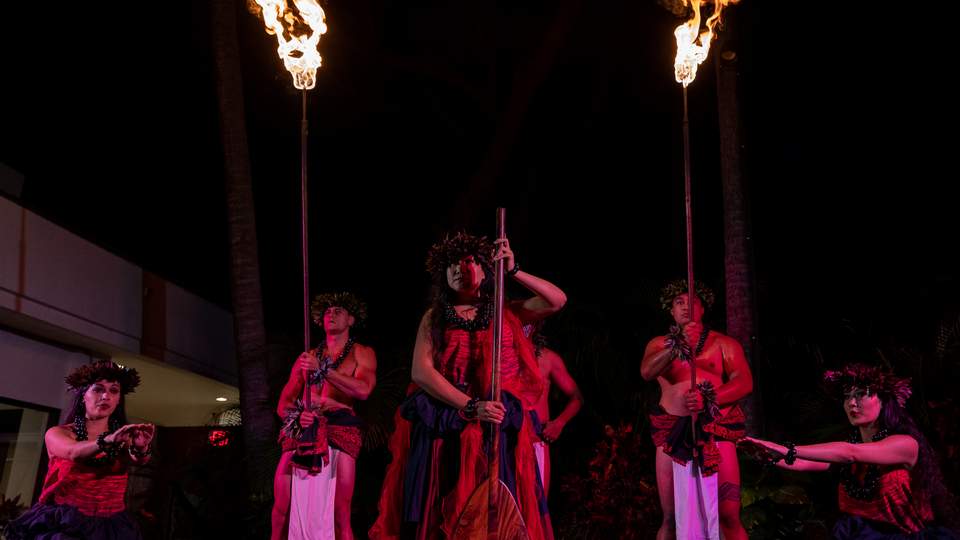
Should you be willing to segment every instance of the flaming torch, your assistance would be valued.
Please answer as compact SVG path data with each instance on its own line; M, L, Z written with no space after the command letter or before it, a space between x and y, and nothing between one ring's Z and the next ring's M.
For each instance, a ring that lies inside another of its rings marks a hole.
M707 3L703 0L681 0L685 6L689 6L694 14L690 19L676 28L674 32L677 45L677 53L674 64L676 82L682 83L683 103L683 142L687 262L687 278L688 290L687 301L688 317L692 320L695 315L694 305L696 297L694 276L693 247L692 195L687 87L695 80L698 66L708 57L709 48L717 26L721 21L723 9L739 0L713 0L714 7L712 15L706 20L705 28L702 32L701 4ZM691 471L696 480L696 501L702 528L708 535L715 528L717 521L717 508L707 509L702 479L696 461L699 453L697 431L697 413L692 414L691 423L694 458L691 462ZM690 360L690 385L692 391L697 392L696 351L692 349ZM689 520L682 524L678 514L678 538L685 533ZM699 530L689 534L700 534ZM686 506L689 498L682 503ZM679 493L675 485L675 494Z
M278 45L277 51L286 69L292 74L294 87L301 91L301 249L302 255L304 351L310 351L310 323L308 233L307 156L307 136L308 132L306 92L316 85L316 72L323 62L317 49L320 37L327 29L324 12L316 0L292 0L292 7L287 0L248 0L247 6L251 13L262 16L267 33L276 36ZM303 410L312 410L311 394L308 374L306 368L303 373L304 381L302 404ZM301 435L297 453L317 442L317 432L311 428L309 435ZM311 474L320 470L322 458L311 450L305 450L311 458ZM302 515L298 497L293 497L291 505L291 515ZM298 480L292 483L294 493L302 482Z
M292 76L295 88L305 90L314 88L316 81L316 71L322 64L322 59L318 51L319 39L327 30L324 11L316 0L293 0L293 7L289 6L287 0L248 0L248 8L253 13L262 17L268 34L276 36L278 44L277 53Z
M301 90L302 115L301 120L301 238L303 281L303 307L304 351L310 350L310 331L308 249L307 148L307 109L306 91L315 87L317 69L323 64L318 48L320 38L327 30L324 11L316 0L248 0L248 8L253 14L262 17L267 34L277 36L277 53L292 76L294 87ZM305 399L309 405L309 392Z
M676 81L682 84L683 98L683 143L685 194L685 207L687 242L687 264L688 308L692 318L695 293L693 266L692 205L692 199L687 86L694 81L698 67L707 57L716 26L720 23L723 8L738 0L714 0L714 13L706 20L706 29L701 33L701 10L702 0L682 0L686 6L688 2L694 14L691 19L677 27L674 32L677 44L677 53L674 64ZM691 358L691 389L696 390L696 364ZM697 418L694 414L694 425Z

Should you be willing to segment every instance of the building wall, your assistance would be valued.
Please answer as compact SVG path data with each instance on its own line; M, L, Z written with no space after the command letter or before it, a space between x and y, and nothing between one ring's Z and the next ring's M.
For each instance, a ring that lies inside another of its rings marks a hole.
M72 398L66 391L64 379L72 370L90 361L91 357L87 354L71 351L6 331L0 329L0 364L2 368L0 379L0 396L11 399L61 410L61 419L65 417Z
M0 329L5 322L2 318L3 313L47 324L102 344L102 351L116 351L145 356L234 385L237 381L232 315L227 311L116 256L0 196Z
M225 316L222 309L193 295L180 287L168 283L165 289L166 350L163 360L174 365L232 384L237 384L233 320L232 316Z

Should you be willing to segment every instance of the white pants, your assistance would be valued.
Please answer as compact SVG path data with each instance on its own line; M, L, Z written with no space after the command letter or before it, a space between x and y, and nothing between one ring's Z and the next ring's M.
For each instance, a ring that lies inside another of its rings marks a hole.
M538 441L533 444L535 455L542 485L546 483L545 474L545 453L548 451L544 442Z
M706 477L700 476L700 467L695 467L692 460L683 466L673 461L673 483L676 536L677 540L720 540L718 504L718 472Z
M335 540L334 511L337 477L337 461L340 451L330 447L329 462L318 474L311 475L307 469L294 466L292 469L290 514L288 540Z

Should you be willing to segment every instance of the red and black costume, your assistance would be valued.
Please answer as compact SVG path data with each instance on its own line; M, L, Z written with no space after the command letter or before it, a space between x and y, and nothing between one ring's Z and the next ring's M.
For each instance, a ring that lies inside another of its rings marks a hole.
M406 538L429 539L445 538L451 531L472 493L487 476L487 446L489 442L480 423L465 421L456 409L411 386L411 392L396 414L396 429L391 437L389 446L393 459L388 468L379 505L380 515L369 533L371 539L393 539ZM543 525L547 510L533 447L538 439L528 415L540 396L542 384L532 345L524 338L519 320L512 312L504 311L502 363L503 401L507 411L500 429L500 476L516 499L531 539L544 539ZM449 325L444 331L446 346L436 359L435 367L445 378L471 397L490 399L493 329L468 330Z

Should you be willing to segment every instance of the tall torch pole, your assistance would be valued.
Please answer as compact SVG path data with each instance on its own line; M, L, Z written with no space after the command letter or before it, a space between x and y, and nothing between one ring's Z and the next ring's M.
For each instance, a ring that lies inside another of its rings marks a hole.
M317 69L323 64L318 49L319 39L327 30L324 11L316 0L256 0L248 5L252 12L262 17L267 33L276 37L278 54L293 77L294 87L301 90L301 250L302 259L304 351L310 351L310 323L308 228L307 151L307 91L315 86ZM309 384L304 383L303 401L306 407L310 406ZM305 369L304 381L308 380Z
M491 387L492 396L490 400L499 402L501 398L501 369L503 325L505 260L500 258L495 264L493 336ZM490 498L488 502L489 506L493 507L497 505L495 494L499 494L497 487L499 481L499 425L491 422L490 427L492 436L490 448L491 454L488 460L489 465L488 478L489 486L488 493ZM497 239L502 240L506 238L505 231L505 208L498 208L496 222ZM488 523L488 530L498 531L498 523ZM492 512L488 515L494 520L499 517L497 512Z
M308 132L307 107L307 92L305 88L301 90L302 117L301 124L301 237L303 300L303 327L304 351L309 351L311 343L310 334L309 270L308 225L308 207L307 142ZM306 384L308 373L304 370L304 383L303 401L307 411L311 406L309 384Z
M687 87L695 78L698 65L707 58L709 47L724 6L738 0L713 0L714 6L713 14L706 20L706 30L701 33L701 19L700 6L706 0L684 0L693 10L693 18L677 27L674 32L677 45L677 53L674 66L676 81L682 84L683 94L683 145L687 256L687 319L692 322L696 315L695 305L697 301L693 267L693 232L691 170ZM696 478L697 499L701 516L707 519L708 511L705 502L701 475L697 461L702 451L698 447L697 427L698 413L694 412L691 416L692 446L693 459L691 464L693 473ZM692 392L697 392L697 370L696 366L697 344L690 343L690 388Z
M694 303L695 299L693 244L692 193L691 176L687 85L684 83L683 88L683 142L686 231L687 276L688 290L687 302L688 318L691 322L695 315ZM690 384L692 392L697 390L696 344L691 344L690 371ZM691 426L693 437L693 454L696 459L698 454L696 425L699 413L693 412Z

